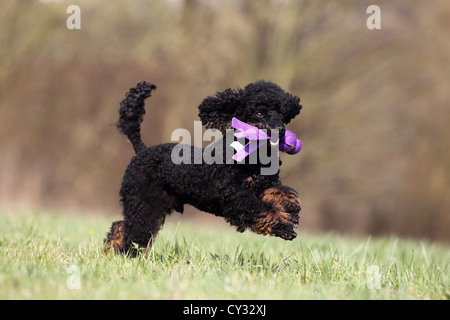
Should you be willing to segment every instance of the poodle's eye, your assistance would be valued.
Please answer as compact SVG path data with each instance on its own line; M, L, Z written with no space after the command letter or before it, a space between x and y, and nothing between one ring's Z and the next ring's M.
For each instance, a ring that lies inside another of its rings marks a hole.
M262 118L263 116L264 115L260 112L256 113L256 115L258 118Z

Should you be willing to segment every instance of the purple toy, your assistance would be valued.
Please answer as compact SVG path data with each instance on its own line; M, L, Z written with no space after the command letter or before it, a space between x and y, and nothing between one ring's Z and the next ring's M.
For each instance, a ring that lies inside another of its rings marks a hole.
M303 144L301 140L297 138L295 134L291 131L287 129L286 129L284 137L280 139L279 146L279 150L283 152L285 152L292 155L298 153L301 149Z
M235 118L232 118L232 127L241 131L234 134L237 139L244 138L244 137L251 141L244 146L236 141L230 145L237 150L236 154L232 158L237 161L241 161L256 149L269 141L271 137L267 135L267 133L256 127L250 125ZM292 155L298 153L301 149L303 144L301 140L297 139L296 135L290 130L286 129L284 137L279 140L279 150Z

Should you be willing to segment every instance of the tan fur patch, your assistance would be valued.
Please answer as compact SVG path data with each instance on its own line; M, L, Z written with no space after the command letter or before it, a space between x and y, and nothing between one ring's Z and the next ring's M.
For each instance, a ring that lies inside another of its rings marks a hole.
M263 201L275 204L281 204L283 194L281 190L277 188L270 188L266 190L265 189L262 199Z
M288 202L294 203L298 205L301 205L300 200L296 192L292 190L284 190L277 188L270 188L266 190L265 190L263 195L262 200L266 202L272 203L279 206L283 207L283 203Z
M264 212L260 214L253 227L254 233L265 235L269 234L273 234L272 230L272 226L276 224L281 221L287 221L289 218L289 214L282 211L280 207L276 207L268 212Z
M124 225L123 221L118 221L114 223L113 222L113 226L111 230L107 235L107 237L104 242L104 247L103 251L106 255L111 248L117 249L122 243L124 236Z

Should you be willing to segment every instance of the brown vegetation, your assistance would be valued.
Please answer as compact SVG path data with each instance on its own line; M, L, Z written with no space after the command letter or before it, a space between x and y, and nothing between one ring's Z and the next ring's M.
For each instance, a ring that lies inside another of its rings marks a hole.
M0 205L72 206L86 208L101 208L118 211L118 190L123 171L134 151L110 124L116 122L118 105L127 90L141 80L148 80L159 87L150 101L143 127L143 139L148 144L167 142L174 128L193 128L193 121L198 120L196 107L204 97L229 87L241 86L259 79L272 80L302 99L303 113L288 126L304 143L303 151L295 156L284 155L281 175L286 183L299 191L303 204L301 223L305 227L357 232L389 233L449 240L450 209L450 131L448 127L450 93L450 8L445 1L378 1L382 14L382 30L367 30L366 25L368 1L347 0L333 1L238 0L234 1L78 1L82 18L81 30L67 30L66 25L68 3L17 0L0 2Z

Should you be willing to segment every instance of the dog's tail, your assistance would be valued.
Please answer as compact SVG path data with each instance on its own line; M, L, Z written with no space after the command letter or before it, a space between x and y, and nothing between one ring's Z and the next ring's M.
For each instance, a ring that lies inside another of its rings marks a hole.
M137 84L136 87L132 88L126 93L126 97L121 101L119 111L120 118L116 125L118 129L122 134L126 135L132 144L136 153L147 147L145 145L141 140L140 125L142 123L145 112L144 105L144 100L151 96L151 92L156 89L155 85L142 81Z

